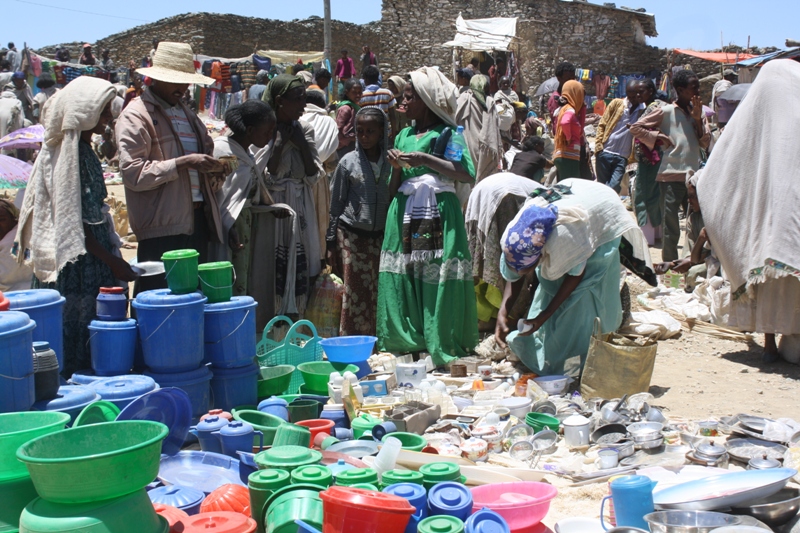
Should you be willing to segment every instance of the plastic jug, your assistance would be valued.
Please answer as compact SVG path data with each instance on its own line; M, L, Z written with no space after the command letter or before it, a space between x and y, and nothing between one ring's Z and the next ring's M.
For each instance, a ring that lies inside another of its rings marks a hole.
M218 453L222 453L222 448L220 440L217 435L212 434L228 424L226 419L215 416L205 418L205 419L189 429L189 433L197 437L202 451Z
M259 452L263 447L263 432L254 430L253 426L245 422L239 421L233 421L211 433L214 436L219 440L223 454L238 459L237 451L243 451L249 453L253 451L254 439L255 435L259 436Z
M617 526L629 526L648 530L649 526L644 519L645 515L654 511L654 506L652 492L656 483L646 476L635 475L631 476L623 476L610 482L611 496L604 497L601 503L601 520L604 530L609 530L603 519L603 511L606 500L613 498L614 508Z

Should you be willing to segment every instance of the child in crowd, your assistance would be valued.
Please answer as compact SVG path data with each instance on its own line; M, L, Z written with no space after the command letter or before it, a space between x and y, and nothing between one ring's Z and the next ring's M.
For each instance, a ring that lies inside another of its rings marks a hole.
M545 147L545 142L540 136L529 136L522 143L522 151L516 154L509 171L514 174L525 177L540 183L543 182L545 169L552 166L552 162L548 161L543 154Z

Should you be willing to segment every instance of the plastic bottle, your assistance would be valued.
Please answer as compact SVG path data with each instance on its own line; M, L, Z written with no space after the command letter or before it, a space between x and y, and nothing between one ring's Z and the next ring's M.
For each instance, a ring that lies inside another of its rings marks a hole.
M445 159L456 162L461 161L463 153L466 149L466 142L463 133L464 129L463 126L458 126L456 132L451 137L445 151Z

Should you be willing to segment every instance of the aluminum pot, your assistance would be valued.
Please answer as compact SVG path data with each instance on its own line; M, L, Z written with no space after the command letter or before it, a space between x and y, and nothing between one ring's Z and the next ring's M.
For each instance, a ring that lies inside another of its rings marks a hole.
M716 512L704 511L660 511L645 515L644 520L649 524L651 533L708 533L718 528L726 526L737 525L743 521L740 517Z

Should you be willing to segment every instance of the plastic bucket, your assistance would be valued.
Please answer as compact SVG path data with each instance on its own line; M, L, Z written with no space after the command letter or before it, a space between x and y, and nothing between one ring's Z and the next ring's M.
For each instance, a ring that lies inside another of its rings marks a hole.
M235 410L233 414L234 419L247 423L253 426L254 430L263 432L263 446L272 446L276 433L278 427L286 423L285 421L275 416L255 410ZM260 438L256 435L254 438L254 446L258 446Z
M254 405L258 403L257 396L257 380L259 368L255 362L241 368L234 368L230 369L213 367L213 376L211 382L211 387L214 403L214 407L223 409L228 411L236 407L246 405Z
M63 307L66 300L58 291L50 289L33 289L21 291L12 291L5 294L10 303L10 310L24 312L35 322L37 327L33 332L32 341L47 341L55 352L59 362L59 369L64 370L63 356Z
M334 421L325 419L308 419L296 423L296 425L308 428L311 433L311 442L308 446L313 446L313 443L317 435L323 433L330 437L331 431L335 424Z
M212 378L212 372L208 367L204 366L192 371L172 374L165 374L145 372L145 375L152 377L161 388L169 387L181 388L189 397L192 407L192 418L195 420L208 412L211 407L211 401L210 382Z
M287 409L289 413L289 418L292 423L296 423L300 421L315 419L319 416L320 403L315 400L298 399L288 404Z
M23 444L37 437L64 429L70 418L68 414L55 412L39 412L31 411L0 414L0 481L28 475L27 467L16 458L16 450Z
M405 499L394 495L348 487L342 487L334 486L319 494L324 504L324 514L323 533L357 532L362 533L403 533L411 517L417 510Z
M165 274L168 286L171 292L179 295L196 291L198 286L198 261L199 253L191 249L183 249L166 252L160 257L164 264Z
M209 303L204 306L204 350L205 362L210 363L217 368L236 368L250 365L256 358L256 310L257 304L253 298L248 296L240 296L221 303Z
M34 366L32 351L32 332L37 324L29 318L27 314L20 312L8 311L0 313L0 412L28 411L35 400L35 389Z
M318 529L322 529L323 517L323 504L319 494L320 487L309 484L300 484L281 489L275 492L265 506L264 521L266 533L295 533L299 530L295 521L300 520Z
M230 301L232 297L232 288L235 281L232 264L227 261L207 263L199 265L198 270L201 291L208 297L209 303L217 303Z
M92 368L97 376L116 376L129 373L133 366L138 332L136 321L132 319L118 321L104 321L98 320L92 321L88 327L90 334L90 344Z
M200 292L180 295L176 295L165 289L157 289L140 293L131 305L137 310L138 325L144 361L149 370L159 373L176 373L197 369L202 363L204 355L204 306L207 300Z
M272 446L276 447L288 445L313 447L313 440L311 434L311 430L307 427L303 427L299 425L286 423L281 425L276 429Z

